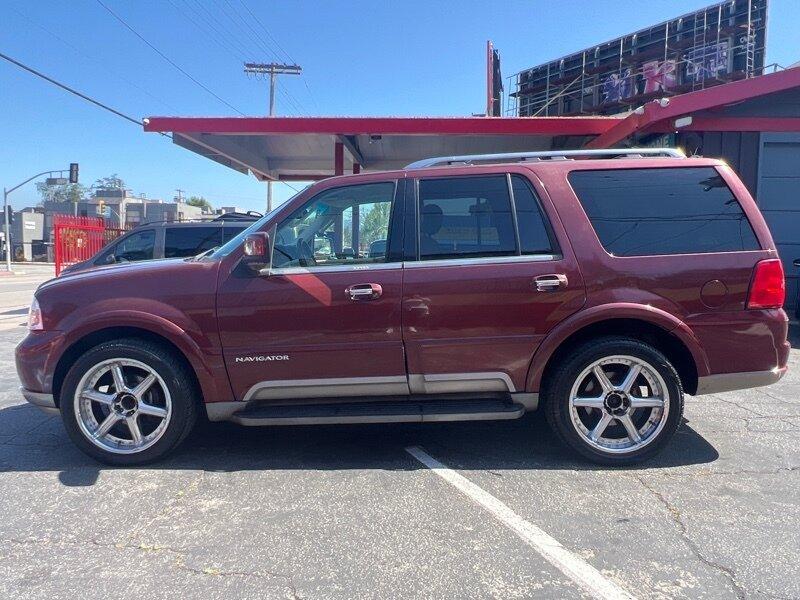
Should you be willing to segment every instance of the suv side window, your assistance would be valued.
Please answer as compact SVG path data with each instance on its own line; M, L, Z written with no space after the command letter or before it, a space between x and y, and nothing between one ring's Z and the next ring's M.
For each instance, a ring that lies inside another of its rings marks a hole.
M185 257L194 256L217 246L221 245L222 227L218 226L207 227L197 226L182 227L167 227L165 231L164 254L165 258Z
M154 254L155 236L155 231L152 229L147 229L131 234L112 247L111 251L103 255L100 264L110 264L114 262L129 261L129 262L153 259Z
M555 245L553 236L549 229L549 223L544 218L540 204L530 184L524 177L517 175L511 175L511 181L519 235L521 254L554 254Z
M387 243L395 189L395 182L382 182L347 186L326 190L313 198L278 226L275 237L272 264L273 268L306 267L365 264L386 262Z
M712 167L692 167L688 168L656 168L574 171L569 174L568 179L606 251L615 256L632 256L743 251L760 249L760 245L740 204L719 173Z
M418 198L419 230L419 260L513 255L517 254L516 234L506 175L466 177L420 180Z

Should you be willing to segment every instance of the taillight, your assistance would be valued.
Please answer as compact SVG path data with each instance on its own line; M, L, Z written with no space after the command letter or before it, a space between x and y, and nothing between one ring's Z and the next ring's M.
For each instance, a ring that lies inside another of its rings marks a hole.
M782 307L785 299L785 282L782 264L779 259L769 259L758 262L755 266L748 296L747 309L757 309L778 308Z

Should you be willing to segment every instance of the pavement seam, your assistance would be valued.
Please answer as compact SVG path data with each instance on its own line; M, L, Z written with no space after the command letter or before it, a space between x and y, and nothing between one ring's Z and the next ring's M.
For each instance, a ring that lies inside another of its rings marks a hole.
M723 574L730 582L739 600L744 600L747 596L745 589L738 582L735 571L731 568L727 567L704 556L697 545L688 535L688 528L684 522L680 510L675 506L661 493L647 483L643 476L639 475L632 476L654 497L664 506L679 529L681 537L686 545L699 560L707 566Z

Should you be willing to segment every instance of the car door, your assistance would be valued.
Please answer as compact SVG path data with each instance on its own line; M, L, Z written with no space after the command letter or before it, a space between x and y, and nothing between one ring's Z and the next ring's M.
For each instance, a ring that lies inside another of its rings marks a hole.
M363 183L325 188L272 227L272 263L267 276L245 276L236 268L220 282L218 296L218 319L225 361L236 398L240 400L280 400L302 398L404 394L408 392L400 317L402 281L402 204L395 201L396 193L402 194L403 180L369 180ZM384 253L376 253L374 241L389 240Z
M403 334L406 347L410 388L413 393L524 391L528 367L538 345L552 327L582 306L585 296L581 273L552 207L540 186L523 169L514 173L473 176L419 178L407 206L407 212L414 212L417 247L410 250L414 259L405 263L403 306Z

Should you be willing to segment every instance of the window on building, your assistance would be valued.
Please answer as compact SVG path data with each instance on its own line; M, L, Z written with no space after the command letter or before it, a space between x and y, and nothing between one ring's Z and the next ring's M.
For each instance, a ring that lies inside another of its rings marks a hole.
M516 255L516 238L506 176L469 177L421 180L419 184L419 252L421 260L508 255Z
M574 171L569 176L569 180L605 249L611 254L621 256L660 255L758 250L760 246L751 226L737 199L718 172L712 167L690 168L656 168Z

